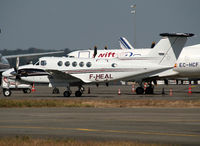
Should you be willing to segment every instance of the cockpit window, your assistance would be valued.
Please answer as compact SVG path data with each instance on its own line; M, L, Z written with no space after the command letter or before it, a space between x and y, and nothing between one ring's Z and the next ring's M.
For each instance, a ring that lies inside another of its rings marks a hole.
M39 65L39 62L36 62L35 65Z
M46 60L42 60L41 62L41 66L46 66L47 63Z
M62 60L61 62L60 60L57 64L59 65L57 66L62 66L63 64Z

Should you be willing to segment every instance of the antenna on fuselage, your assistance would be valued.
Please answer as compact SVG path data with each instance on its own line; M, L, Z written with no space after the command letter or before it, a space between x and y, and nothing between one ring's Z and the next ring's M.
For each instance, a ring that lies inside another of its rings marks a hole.
M156 43L153 41L151 45L151 48L155 48L154 47Z

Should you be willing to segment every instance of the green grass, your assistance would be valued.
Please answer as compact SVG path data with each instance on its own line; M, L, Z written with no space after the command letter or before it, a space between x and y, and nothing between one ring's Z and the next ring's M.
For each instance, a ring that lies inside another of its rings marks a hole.
M14 107L20 107L18 108L23 107L91 107L90 105L84 104L78 101L74 101L58 100L27 100L29 99L25 100L20 100L4 99L0 99L0 107L9 107L7 108Z
M46 139L32 138L28 136L15 136L17 137L5 138L0 138L0 146L173 146L173 144L165 144L147 143L130 141L103 141L87 140L83 141L83 140L63 139Z
M167 100L163 100L139 99L90 99L0 99L0 108L14 108L33 107L94 107L98 108L113 107L117 107L124 108L129 107L127 108L142 107L191 107L200 107L200 100L172 100L174 101Z

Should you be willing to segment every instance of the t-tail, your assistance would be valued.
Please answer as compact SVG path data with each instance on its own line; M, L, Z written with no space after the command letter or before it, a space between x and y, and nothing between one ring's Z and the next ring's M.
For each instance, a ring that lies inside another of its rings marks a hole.
M152 50L148 55L148 57L152 58L152 62L162 65L169 66L174 66L174 65L180 54L186 42L188 37L191 37L195 34L189 33L163 33L159 35L163 37L162 38Z
M120 37L119 41L120 45L120 48L123 49L135 49L133 47L128 41L125 37Z

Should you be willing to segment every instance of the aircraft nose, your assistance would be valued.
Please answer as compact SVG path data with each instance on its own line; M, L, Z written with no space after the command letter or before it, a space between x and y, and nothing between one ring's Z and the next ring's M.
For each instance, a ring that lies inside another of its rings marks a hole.
M12 73L13 71L14 73L14 69L9 69L7 70L2 73L2 76L6 77L13 76Z

